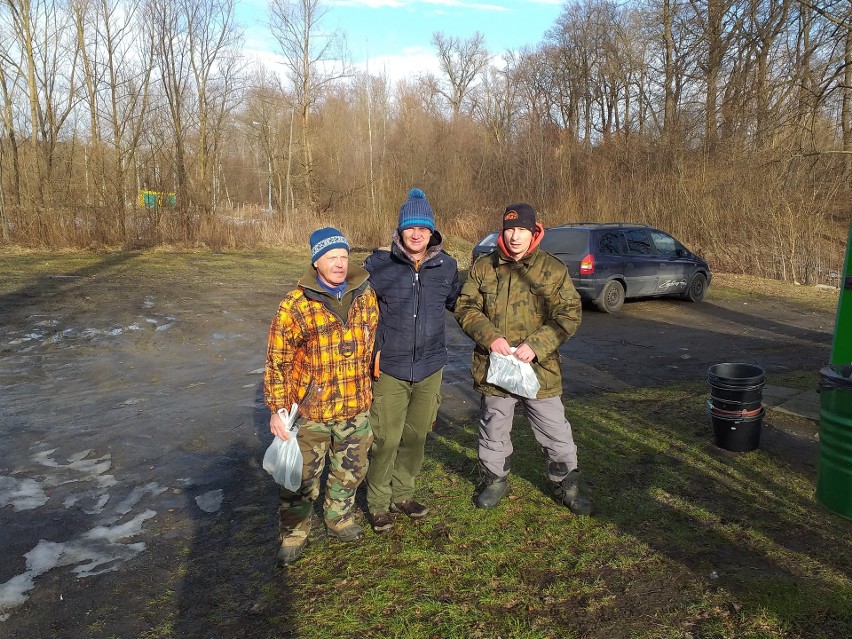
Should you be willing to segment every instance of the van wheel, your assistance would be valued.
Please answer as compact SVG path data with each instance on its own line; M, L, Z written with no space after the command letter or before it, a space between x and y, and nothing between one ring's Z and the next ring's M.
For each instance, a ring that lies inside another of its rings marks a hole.
M594 301L595 306L602 312L611 313L616 313L623 305L625 298L625 290L622 284L616 280L611 280L605 284L599 296Z
M683 298L691 302L698 302L702 301L705 295L707 287L707 281L705 276L701 273L696 273L691 279L687 288L683 294Z

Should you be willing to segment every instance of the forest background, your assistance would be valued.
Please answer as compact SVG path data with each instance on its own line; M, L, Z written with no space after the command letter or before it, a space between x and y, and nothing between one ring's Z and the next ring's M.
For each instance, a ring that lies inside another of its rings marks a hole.
M410 187L424 188L445 236L471 242L496 226L505 204L521 200L534 204L546 226L579 221L645 222L668 231L709 260L713 269L808 283L836 283L842 269L852 204L852 3L848 0L585 0L568 2L540 44L492 56L484 35L473 30L469 38L432 34L441 73L416 73L394 84L385 76L355 70L347 61L344 33L325 29L326 7L318 0L270 0L267 16L283 62L277 69L253 65L241 56L242 35L235 20L235 0L9 0L0 6L0 240L6 247L113 250L169 245L225 250L306 245L308 233L319 225L336 224L361 248L386 243Z

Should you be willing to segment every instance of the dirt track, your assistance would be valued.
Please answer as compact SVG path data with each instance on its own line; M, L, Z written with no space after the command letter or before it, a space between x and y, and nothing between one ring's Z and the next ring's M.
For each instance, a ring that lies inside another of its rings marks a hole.
M270 541L250 561L257 570L266 570L275 548L275 489L258 464L270 437L260 391L267 328L282 291L220 285L214 277L186 280L137 281L131 277L106 276L106 263L101 268L42 279L38 285L0 297L0 429L4 442L0 459L0 603L0 635L14 637L140 636L159 622L156 602L165 589L178 589L173 636L201 636L213 602L204 601L205 579L231 579L234 591L233 636L252 636L264 626L251 609L252 592L246 592L244 579L229 568L228 560L246 520L261 521ZM678 380L703 380L708 366L725 361L755 362L771 374L796 370L817 370L828 361L834 318L830 313L799 310L781 302L712 301L697 304L662 300L627 303L615 317L587 310L580 332L562 348L567 391L574 396ZM440 423L473 417L479 400L470 388L468 369L471 346L449 316L451 362L446 371ZM188 557L197 564L214 560L175 584L171 571L175 560Z

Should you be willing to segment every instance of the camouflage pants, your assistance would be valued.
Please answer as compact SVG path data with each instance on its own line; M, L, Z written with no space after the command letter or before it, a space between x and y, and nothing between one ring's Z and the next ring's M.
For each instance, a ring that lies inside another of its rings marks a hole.
M327 423L302 420L297 438L303 457L302 484L296 493L279 486L279 536L282 541L286 538L307 538L311 524L312 503L319 497L321 476L325 468L326 457L330 458L323 509L326 522L334 522L349 515L354 504L356 490L366 475L369 449L374 438L366 412L347 420Z

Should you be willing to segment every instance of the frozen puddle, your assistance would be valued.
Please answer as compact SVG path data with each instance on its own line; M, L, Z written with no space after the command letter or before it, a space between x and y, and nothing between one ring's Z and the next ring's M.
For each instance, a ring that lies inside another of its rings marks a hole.
M72 572L81 578L116 570L125 562L135 557L145 549L145 542L132 540L144 531L144 523L158 514L147 504L168 489L154 482L135 487L119 500L114 492L117 483L113 475L107 473L111 467L111 455L96 456L92 450L83 450L60 462L53 457L56 449L37 452L29 460L36 468L14 470L11 475L0 475L0 509L10 505L15 512L36 510L48 506L52 489L63 485L63 494L70 483L80 488L64 498L62 505L65 509L77 508L92 518L91 527L63 541L41 539L25 554L26 570L0 585L0 622L8 619L14 609L26 601L29 592L35 588L37 578L55 568L73 566ZM213 490L197 498L197 506L208 513L217 511L222 504L223 490ZM49 506L55 510L59 506L55 503Z
M146 510L125 523L111 526L98 526L84 533L78 538L63 542L51 542L41 539L34 549L25 554L27 571L12 578L0 586L0 621L5 621L10 615L11 609L24 603L27 598L26 593L34 588L36 578L54 568L77 564L73 571L80 577L95 575L117 569L118 565L134 557L145 548L144 542L130 543L122 543L126 539L141 533L144 521L155 516L156 512L152 510Z

